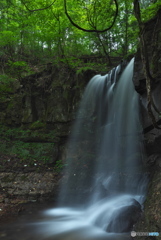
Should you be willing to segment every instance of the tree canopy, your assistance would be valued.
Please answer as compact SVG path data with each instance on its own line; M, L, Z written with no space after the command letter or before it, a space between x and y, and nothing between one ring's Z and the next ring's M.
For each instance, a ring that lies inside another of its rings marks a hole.
M135 16L133 12L133 0L47 0L37 0L33 1L29 0L1 0L0 7L0 56L1 62L5 61L9 64L19 61L29 62L39 62L44 63L58 61L61 59L71 59L71 57L79 57L84 55L115 56L125 57L130 54L135 52L138 44L138 34L139 30ZM142 22L151 18L161 6L161 0L156 1L148 0L140 0Z

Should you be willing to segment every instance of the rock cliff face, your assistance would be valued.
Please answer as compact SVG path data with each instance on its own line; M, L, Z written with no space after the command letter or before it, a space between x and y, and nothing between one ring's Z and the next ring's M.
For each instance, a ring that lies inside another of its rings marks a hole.
M28 142L54 142L53 157L55 162L58 157L59 153L63 147L69 134L70 128L75 118L75 114L77 110L79 101L84 89L91 77L93 77L96 73L95 71L89 70L78 74L73 70L65 66L60 67L52 66L48 66L48 68L38 73L22 78L16 85L14 81L14 88L12 93L7 93L3 99L0 99L0 123L12 127L20 127L23 129L38 130L44 130L44 136L52 130L54 137L43 138L39 136L27 136L27 138L22 140Z
M53 66L49 65L47 68L40 72L23 78L19 80L15 80L12 86L4 93L3 97L0 96L0 123L2 127L0 130L0 142L1 146L0 153L2 164L0 171L0 178L2 182L0 185L0 202L4 202L5 198L9 198L14 195L16 198L21 195L26 196L26 199L30 199L31 192L30 189L33 184L33 177L30 177L30 170L25 174L23 168L24 164L29 165L29 156L31 153L33 161L36 156L37 164L46 164L41 157L46 155L48 164L52 165L51 168L53 169L57 161L58 169L56 169L60 172L62 168L62 160L64 157L64 151L67 139L69 135L70 128L75 118L75 114L77 110L79 101L86 85L90 79L92 77L97 73L92 70L87 70L78 74L72 69L66 66ZM45 171L46 167L44 166L43 176L41 182L38 181L42 173L37 167L36 171L40 172L35 174L35 186L32 187L36 190L32 191L33 197L40 196L50 198L52 192L54 192L58 184L52 184L55 174L54 170L52 178L49 170ZM14 159L18 154L21 154L20 158L16 160L19 165L22 160L22 168L15 167L13 172ZM41 191L44 187L43 182L48 185L44 192ZM7 161L13 162L9 168L7 165ZM6 173L9 176L8 181L3 181L6 177ZM8 148L7 153L3 150L4 146ZM26 159L26 163L23 162L24 155ZM39 182L38 187L35 187L37 182ZM26 180L24 185L23 176ZM11 154L13 150L17 152ZM15 132L11 134L10 130ZM12 172L16 173L16 177ZM49 183L51 179L51 184Z
M146 88L146 83L145 78L143 72L143 66L142 66L140 50L138 50L135 58L134 75L133 79L136 91L140 94L141 106L142 119L144 132L144 138L147 155L147 168L150 174L150 182L147 195L147 199L145 203L144 215L141 222L137 224L136 231L153 232L161 232L161 129L156 129L153 125L147 111ZM161 11L159 11L157 15L151 20L144 25L145 35L144 35L147 48L150 68L150 72L155 80L151 83L152 91L152 96L157 107L161 112L161 30ZM159 115L153 110L157 123L161 125L161 119Z
M84 88L89 80L95 73L94 71L88 70L80 74L78 74L73 70L65 66L59 67L51 66L41 72L23 78L17 83L15 91L11 94L8 94L8 98L6 97L3 103L3 108L2 105L0 109L1 115L1 122L12 126L29 125L29 124L39 120L39 121L44 122L50 125L57 124L63 125L63 123L67 123L73 120L73 113L77 110L77 105ZM6 111L2 112L4 108Z

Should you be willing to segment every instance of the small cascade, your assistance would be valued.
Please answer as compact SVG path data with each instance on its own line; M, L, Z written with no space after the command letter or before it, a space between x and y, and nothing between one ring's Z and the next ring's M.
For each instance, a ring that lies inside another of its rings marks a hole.
M104 76L98 75L92 78L85 90L75 123L69 141L66 162L58 204L58 208L48 210L43 214L50 219L42 224L41 231L41 239L55 239L69 240L90 239L129 239L130 235L129 233L141 215L146 192L147 176L144 164L145 155L144 151L142 135L142 130L139 113L139 97L134 88L132 80L134 60L133 58L124 70L119 66Z

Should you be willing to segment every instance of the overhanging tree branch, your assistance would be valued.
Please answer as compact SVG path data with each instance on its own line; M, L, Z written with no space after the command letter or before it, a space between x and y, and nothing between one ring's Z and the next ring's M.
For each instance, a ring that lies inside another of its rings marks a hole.
M107 51L106 50L105 46L102 40L101 39L99 32L96 32L98 38L100 42L106 57L108 61L110 66L112 66L112 63L109 55Z
M28 8L26 4L21 0L21 1L24 5L28 11L32 12L44 10L50 8L56 1L56 0L53 2L48 6L44 8L36 9L32 10Z
M116 8L115 15L114 15L112 23L109 27L102 30L95 29L97 28L93 26L95 28L93 29L86 29L81 27L73 21L68 12L67 7L67 2L68 1L64 0L64 5L65 13L69 20L72 24L73 25L80 30L87 32L95 32L102 33L109 30L113 27L115 22L118 15L118 5L117 0L114 0Z

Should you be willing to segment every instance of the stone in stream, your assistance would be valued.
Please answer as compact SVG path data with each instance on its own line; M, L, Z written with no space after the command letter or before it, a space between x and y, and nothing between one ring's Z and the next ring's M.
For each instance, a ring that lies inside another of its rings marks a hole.
M111 220L107 227L107 232L111 232L120 233L128 232L132 230L134 224L138 221L141 216L141 214L142 212L140 203L134 199L132 199L131 204L127 206L123 206L120 208L115 210L115 211L112 217L111 216Z

